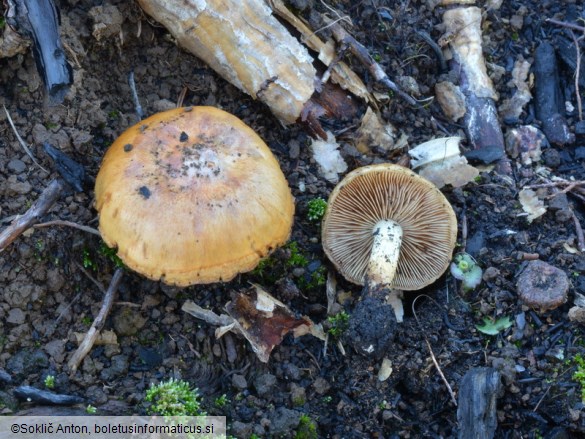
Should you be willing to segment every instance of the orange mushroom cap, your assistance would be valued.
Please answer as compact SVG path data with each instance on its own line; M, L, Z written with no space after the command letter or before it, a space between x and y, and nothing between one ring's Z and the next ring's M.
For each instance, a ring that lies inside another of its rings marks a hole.
M99 213L99 228L106 245L118 248L118 255L128 267L152 279L179 286L230 280L237 274L253 269L264 256L287 241L291 230L294 212L294 199L277 161L267 146L255 132L235 116L213 107L186 107L155 114L127 130L114 142L105 155L95 186L96 208Z

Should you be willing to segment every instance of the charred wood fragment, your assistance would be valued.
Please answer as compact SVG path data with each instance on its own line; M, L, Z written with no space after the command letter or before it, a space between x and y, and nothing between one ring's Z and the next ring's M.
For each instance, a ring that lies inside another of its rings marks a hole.
M45 152L53 159L56 169L64 180L73 188L78 192L83 192L83 183L85 179L85 171L82 165L75 161L59 150L48 143L44 143Z
M33 44L33 52L38 71L44 82L48 95L48 101L51 106L60 104L73 81L72 69L65 56L59 33L59 14L53 0L8 0L7 23L21 34L32 40Z
M560 86L559 74L555 50L550 43L545 41L540 44L535 51L534 73L535 75L535 103L536 115L543 125L543 130L549 141L554 144L563 145L571 143L575 140L574 135L570 131L566 121L562 114L564 111L564 101Z
M569 39L558 34L554 40L555 47L560 58L563 62L570 70L571 77L577 74L577 53L575 43ZM579 70L580 74L578 80L579 86L585 88L585 60L581 57Z
M479 439L489 439L493 438L497 426L496 409L496 402L498 395L501 391L500 373L494 368L476 368L472 369L466 373L461 381L459 391L457 417L459 425L459 430L458 439L464 439L470 438Z
M20 386L13 390L14 395L17 399L41 404L52 405L68 406L82 403L86 400L78 396L59 394L29 386Z

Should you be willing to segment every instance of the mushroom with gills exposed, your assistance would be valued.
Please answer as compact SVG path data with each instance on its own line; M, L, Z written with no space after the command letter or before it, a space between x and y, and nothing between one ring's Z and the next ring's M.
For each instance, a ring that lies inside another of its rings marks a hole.
M294 201L286 180L275 157L256 133L235 116L213 107L186 107L155 114L130 128L115 141L105 155L95 185L96 208L99 213L99 230L107 246L117 247L118 255L129 268L151 279L178 286L184 286L230 280L238 274L252 270L262 258L287 241L291 231L294 212Z
M444 273L450 262L457 235L457 223L455 213L447 200L435 185L406 168L391 164L377 164L356 169L347 175L335 188L330 196L326 213L323 220L322 240L325 253L342 275L351 282L365 286L362 299L357 305L350 320L349 338L358 352L381 358L393 339L396 324L403 321L402 290L417 290L429 285Z

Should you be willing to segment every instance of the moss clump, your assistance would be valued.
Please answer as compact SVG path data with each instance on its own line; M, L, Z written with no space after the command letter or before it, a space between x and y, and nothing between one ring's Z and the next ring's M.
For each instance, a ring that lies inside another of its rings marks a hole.
M326 211L327 203L323 198L315 198L310 200L307 204L307 218L311 221L316 222L321 221Z
M145 400L152 403L151 407L147 410L151 414L156 414L164 416L204 416L206 413L202 410L197 389L191 389L188 382L171 378L170 380L162 382L156 385L153 385L147 390Z
M318 439L317 429L317 425L308 415L304 414L300 417L297 430L294 437L296 439Z

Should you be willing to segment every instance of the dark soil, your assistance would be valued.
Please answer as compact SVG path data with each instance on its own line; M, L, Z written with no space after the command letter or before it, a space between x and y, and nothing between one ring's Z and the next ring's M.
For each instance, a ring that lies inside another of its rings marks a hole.
M0 99L35 156L46 169L55 169L42 147L45 140L84 166L87 176L82 192L65 193L46 217L98 227L93 203L93 182L106 149L119 134L138 121L127 78L134 71L138 94L147 115L174 106L185 88L184 105L213 105L239 116L263 138L278 158L296 199L295 224L291 238L307 261L291 262L291 248L277 251L264 269L236 277L235 281L180 289L147 280L132 272L125 273L116 301L104 329L115 332L118 344L96 345L71 378L65 364L78 346L74 333L85 333L102 305L103 294L96 282L106 288L116 268L98 237L73 228L56 226L29 230L0 255L0 414L22 413L36 405L18 401L12 392L20 384L43 388L46 375L56 376L55 392L83 397L85 402L71 409L51 409L48 413L84 413L88 403L96 407L98 415L146 413L144 395L149 385L172 377L183 378L200 390L207 413L225 416L234 437L294 437L302 413L316 422L318 437L376 437L433 438L458 436L457 408L432 360L432 354L455 394L465 373L478 365L494 367L501 373L504 392L497 398L497 438L585 437L582 386L574 377L577 355L585 355L584 326L567 318L577 293L585 294L585 257L576 251L578 235L570 210L585 227L584 203L571 193L544 200L549 211L529 224L517 197L524 186L541 182L538 175L545 170L550 178L585 180L585 138L581 134L573 145L546 147L541 160L528 166L513 158L513 184L492 172L482 172L481 178L458 189L443 188L459 219L459 245L475 258L484 271L482 285L466 293L449 273L424 290L405 294L406 315L387 354L393 369L388 380L378 381L379 361L356 354L342 334L343 353L331 337L325 352L323 342L308 335L297 339L288 336L273 351L269 364L260 363L245 340L232 334L216 340L213 328L180 310L187 299L220 313L233 295L257 283L298 313L321 323L327 319L325 285L310 282L314 273L335 272L320 248L320 225L307 218L307 202L316 197L327 198L334 186L321 178L309 147L310 137L299 127L283 127L265 107L223 80L199 60L178 48L164 29L143 14L133 1L109 1L124 20L120 30L98 41L92 35L93 19L89 9L104 2L92 0L56 0L62 19L62 37L74 71L75 83L61 106L45 107L44 89L31 52L0 60ZM353 21L352 35L362 42L392 77L412 76L425 96L431 96L438 78L436 54L414 32L425 28L436 41L440 36L441 9L431 9L432 1L371 1L329 2ZM536 44L565 30L544 22L548 18L571 20L584 15L583 6L573 1L514 0L486 13L484 49L501 101L515 91L510 82L513 63L521 57L531 61ZM17 141L4 113L0 111L0 229L28 209L58 172L44 172L34 165ZM544 312L524 306L517 297L517 278L532 255L564 271L571 280L566 304ZM440 136L462 134L461 127L447 122L436 102L427 110L416 110L394 98L380 105L383 117L409 136L409 146ZM359 154L348 139L341 152L351 169L374 162L399 160L381 153ZM572 71L561 63L561 86L573 108L566 116L572 130L578 121L577 100ZM337 276L338 309L351 314L362 290ZM508 317L513 324L492 336L477 330L484 318L496 320ZM321 2L297 1L293 4L308 19L325 8ZM531 102L519 118L502 128L528 124L539 126ZM349 59L355 71L373 88L377 87L363 67ZM220 407L214 401L225 393L230 403ZM552 194L553 189L539 189L541 199Z

